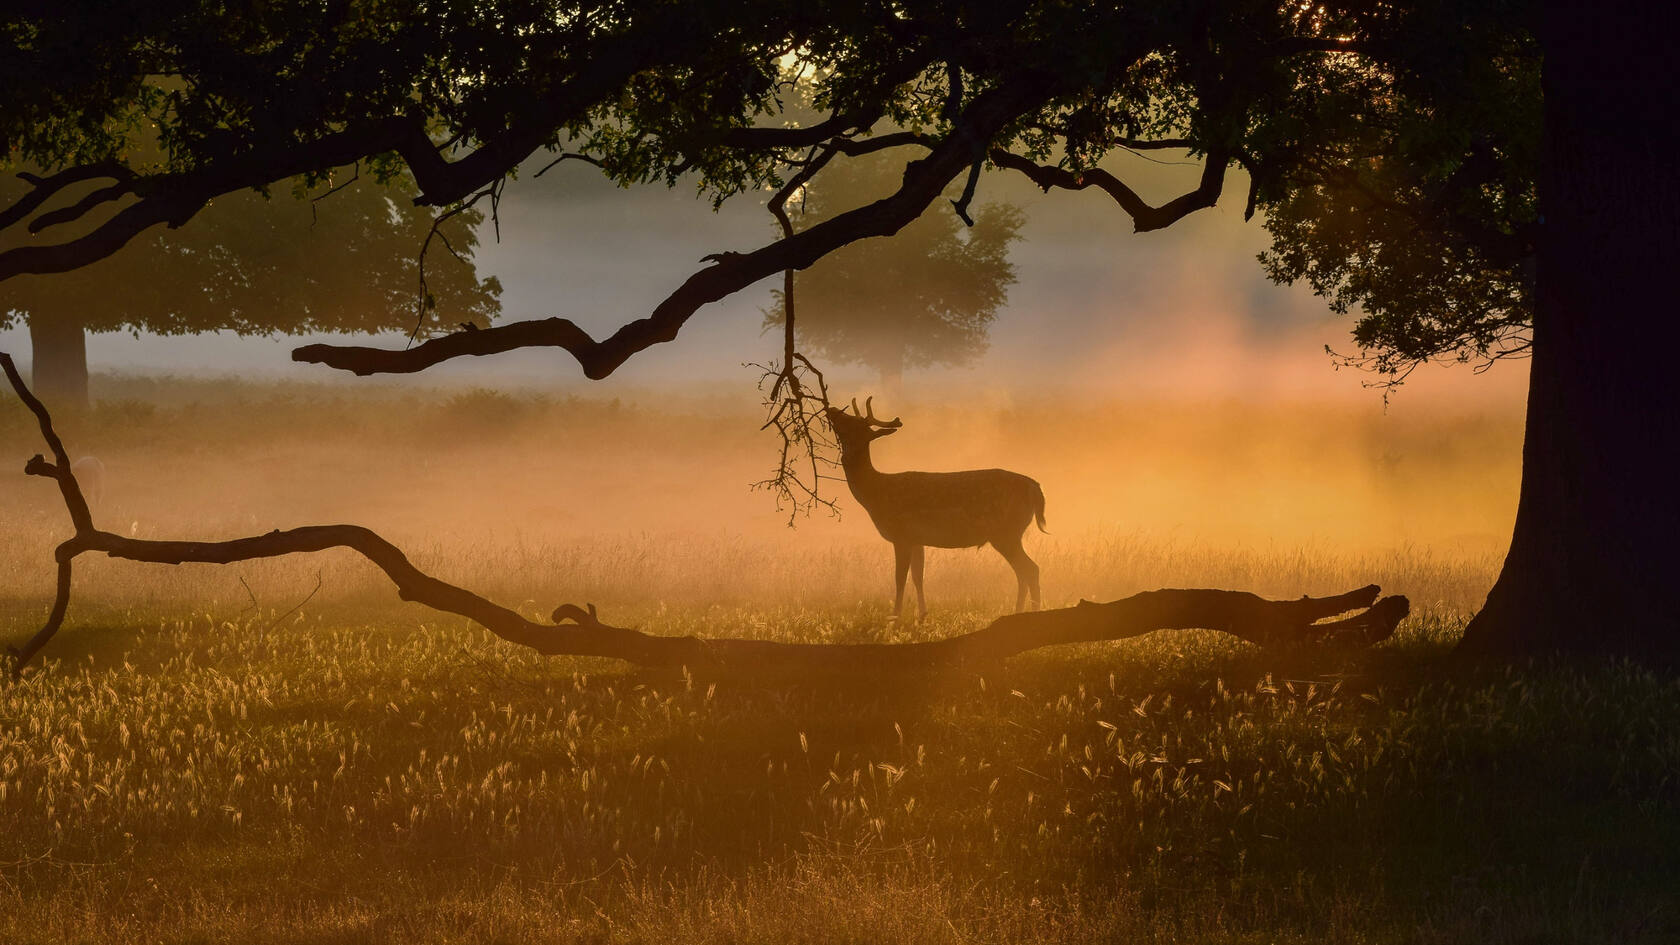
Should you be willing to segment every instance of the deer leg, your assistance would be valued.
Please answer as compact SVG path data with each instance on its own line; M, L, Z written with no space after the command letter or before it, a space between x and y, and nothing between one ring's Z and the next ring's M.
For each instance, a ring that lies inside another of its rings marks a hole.
M925 618L928 612L925 602L923 583L925 556L925 546L917 545L912 553L910 564L910 573L916 592L919 618Z
M1038 607L1040 601L1039 568L1025 552L1018 537L999 541L993 541L993 545L1007 561L1016 573L1018 587L1017 612L1022 611L1030 597L1034 610Z
M894 543L896 590L893 617L898 618L901 613L906 580L911 565L913 545Z

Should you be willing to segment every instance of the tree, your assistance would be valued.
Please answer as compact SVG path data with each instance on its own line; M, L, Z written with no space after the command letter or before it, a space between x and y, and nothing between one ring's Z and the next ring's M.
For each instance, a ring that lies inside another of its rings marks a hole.
M1281 280L1305 279L1338 309L1362 308L1355 335L1368 365L1398 381L1423 359L1479 361L1532 353L1522 484L1512 544L1495 587L1465 633L1465 651L1505 657L1548 650L1640 654L1671 662L1680 655L1667 598L1667 567L1680 510L1671 470L1658 457L1676 454L1678 397L1651 363L1650 352L1667 352L1677 340L1673 302L1661 278L1680 256L1674 219L1680 208L1661 133L1677 110L1655 5L1626 2L1584 8L1560 4L1470 7L1457 13L1463 30L1448 38L1417 27L1392 32L1390 54L1421 64L1407 79L1404 98L1339 93L1319 97L1321 110L1357 98L1360 117L1282 178L1267 224L1276 238L1265 264Z
M1165 227L1219 200L1230 165L1249 172L1247 210L1326 224L1307 269L1330 265L1375 320L1362 335L1380 367L1426 353L1528 345L1534 358L1522 501L1507 567L1467 637L1470 648L1505 653L1557 648L1666 655L1680 653L1659 581L1676 515L1676 493L1659 458L1676 452L1675 395L1645 354L1666 351L1678 329L1654 278L1676 259L1676 184L1661 162L1674 105L1658 4L1629 0L1593 5L1524 0L1282 5L1261 0L877 5L808 2L564 4L559 11L495 2L413 10L349 5L326 17L302 4L208 11L178 0L169 15L129 16L124 9L27 8L0 32L0 61L10 93L0 108L5 153L54 169L0 216L0 235L119 201L121 208L83 236L0 249L0 279L85 266L157 223L180 224L215 196L364 159L412 170L423 203L447 206L494 189L529 154L543 148L594 162L624 184L691 177L716 199L783 182L837 154L907 154L897 190L750 252L720 252L647 314L599 341L558 316L447 336L401 351L338 345L304 346L293 358L363 374L416 371L452 358L543 345L567 350L590 378L605 377L638 351L672 339L700 308L776 273L807 268L840 247L907 227L953 183L988 161L1050 187L1106 192L1141 232ZM1116 147L1183 150L1204 160L1198 185L1157 207L1097 164ZM1358 196L1386 209L1376 244L1335 229L1355 216L1312 210L1315 186L1325 209ZM123 163L130 128L160 124L168 158L154 169ZM781 107L788 81L808 81L821 120L788 125ZM1409 239L1443 251L1440 268ZM1277 273L1293 271L1284 245Z
M426 300L420 294L416 255L431 233L433 214L413 205L413 184L402 176L383 186L351 172L331 190L324 186L312 201L247 191L224 196L176 231L148 230L117 253L70 274L19 277L6 283L0 302L0 328L25 319L31 333L34 387L55 404L87 405L88 385L85 333L130 330L169 335L229 329L242 335L323 331L370 332L396 330L425 332L460 323L487 325L498 309L499 282L476 277L471 261L481 215L470 209L440 224L435 238L446 240L455 257L434 258L426 271ZM0 183L0 199L22 197L22 189Z
M965 229L955 215L936 205L890 238L860 241L838 249L796 277L798 334L811 350L837 362L862 364L880 372L882 387L896 390L907 367L966 364L985 353L989 329L1016 278L1007 254L1024 218L1014 205L993 203L982 206L974 216L974 226ZM874 196L890 192L901 172L890 160L864 158L844 163L822 177L822 185L805 190L800 215L804 225L819 223ZM784 299L778 292L776 305L766 313L765 327L781 327L785 317Z

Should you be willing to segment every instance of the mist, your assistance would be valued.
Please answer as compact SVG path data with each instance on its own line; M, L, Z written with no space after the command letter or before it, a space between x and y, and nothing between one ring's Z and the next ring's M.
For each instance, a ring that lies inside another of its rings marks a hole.
M1012 256L1019 278L991 332L991 349L970 367L925 370L906 379L915 388L1008 396L1058 393L1179 400L1379 402L1371 374L1337 368L1326 348L1352 355L1351 317L1337 316L1303 287L1279 287L1266 280L1255 258L1269 240L1258 220L1244 222L1235 199L1193 215L1167 231L1134 235L1124 214L1099 192L1042 192L1016 175L992 171L983 177L977 200L1013 202L1028 218ZM761 195L742 194L717 209L683 186L620 189L586 165L567 161L536 178L534 165L508 187L497 218L482 225L477 269L502 281L502 322L561 314L599 338L647 312L716 251L754 249L775 235ZM751 392L757 376L741 364L774 357L781 341L761 330L772 279L698 312L675 343L646 350L602 382L586 382L565 352L532 350L444 363L418 376L382 380L384 384L609 393L651 387ZM366 386L367 382L289 361L290 348L336 335L241 338L220 333L165 337L142 333L102 333L89 336L89 364L94 373L220 375ZM1438 400L1459 404L1470 398L1504 410L1526 390L1526 366L1514 361L1481 375L1461 366L1427 366L1415 373L1392 407L1403 410ZM1153 201L1168 198L1194 184L1195 163L1122 154L1107 163ZM865 393L876 380L866 371L831 365L840 385ZM0 347L27 361L27 329L0 330ZM372 335L369 343L401 348L406 335ZM1227 193L1242 194L1247 180L1234 168Z
M1100 552L1117 542L1260 556L1305 550L1366 556L1407 549L1477 560L1478 577L1452 593L1455 606L1475 607L1514 517L1526 365L1423 367L1394 392L1373 387L1379 377L1337 365L1325 346L1348 354L1350 323L1302 288L1271 285L1254 260L1268 236L1225 204L1161 233L1135 235L1104 195L1052 192L995 172L983 178L979 199L1015 202L1028 218L1013 256L1019 278L977 364L909 373L901 390L884 391L868 369L826 365L836 397L869 396L907 426L876 454L883 470L1011 467L1043 483L1053 524L1044 563L1050 601L1148 586L1149 574L1116 580ZM824 484L840 513L790 518L751 484L768 476L778 445L762 424L757 362L775 357L781 338L762 332L769 282L699 312L676 343L648 349L603 382L584 381L565 352L536 350L452 362L416 376L363 380L288 361L288 348L312 339L95 334L88 345L99 412L67 421L74 450L100 456L112 472L106 516L133 535L223 537L310 522L357 521L450 562L482 551L636 543L656 558L674 548L752 547L749 555L786 560L810 548L839 547L874 563L834 581L838 597L879 595L890 556L838 478ZM649 310L711 251L752 248L772 237L761 199L747 194L716 210L683 189L616 189L585 165L570 163L516 181L483 232L478 269L503 281L503 321L564 314L599 337ZM1125 155L1113 162L1155 200L1188 186L1195 166ZM933 573L958 571L964 595L1003 585L1001 562L969 552L936 552ZM14 480L0 490L43 533L60 528L49 489ZM776 595L778 589L718 573L694 594ZM31 449L32 431L13 407L0 446L20 456ZM9 591L23 596L47 578L36 569L12 572ZM0 348L27 352L25 330L0 333ZM233 578L193 572L225 595L239 592ZM485 576L519 591L500 567ZM398 347L407 339L385 334L373 342ZM1232 576L1186 572L1186 582Z

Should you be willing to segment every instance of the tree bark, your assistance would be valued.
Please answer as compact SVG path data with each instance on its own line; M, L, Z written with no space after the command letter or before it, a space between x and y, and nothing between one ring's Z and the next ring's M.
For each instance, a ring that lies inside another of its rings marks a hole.
M1680 260L1680 179L1672 171L1668 136L1678 108L1667 54L1668 31L1645 3L1551 4L1541 30L1545 52L1543 165L1540 179L1541 217L1532 365L1519 506L1510 552L1485 605L1466 630L1462 649L1472 655L1511 657L1544 652L1627 654L1671 663L1680 655L1680 633L1672 609L1672 567L1680 518L1674 457L1680 454L1680 402L1664 361L1680 340L1670 280Z
M32 383L39 396L54 407L61 409L86 409L90 403L85 329L81 321L73 317L49 316L31 313L28 320L32 351Z
M881 392L893 398L902 393L903 388L904 360L903 350L899 349L879 364Z

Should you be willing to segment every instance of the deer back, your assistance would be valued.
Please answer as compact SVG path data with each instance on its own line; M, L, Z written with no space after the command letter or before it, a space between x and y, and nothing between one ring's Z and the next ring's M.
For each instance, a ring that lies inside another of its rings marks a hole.
M1027 476L1001 469L949 472L919 472L879 473L862 481L851 483L852 491L884 539L936 547L968 547L1018 538L1032 520L1041 490L1038 484Z

